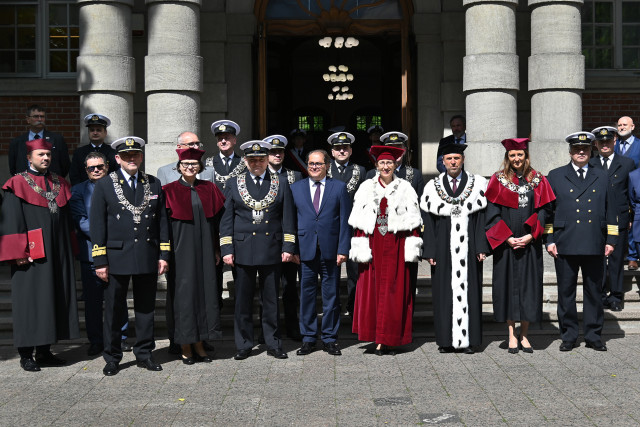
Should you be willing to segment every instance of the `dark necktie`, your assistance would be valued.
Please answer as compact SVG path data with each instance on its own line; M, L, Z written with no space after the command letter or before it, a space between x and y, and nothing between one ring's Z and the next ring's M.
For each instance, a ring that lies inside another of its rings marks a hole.
M228 175L230 172L231 162L231 158L229 157L225 157L224 164L225 162L226 171Z
M260 187L261 176L260 178L260 176L256 176L255 180L256 184L256 186L259 190Z
M579 170L578 168L578 172L581 180L584 180L585 179L584 174L584 169L580 168Z
M455 138L455 144L459 144L461 143L461 139L459 138Z
M610 158L606 157L604 158L603 159L603 167L608 170L609 169L609 165L608 163L609 159Z
M130 178L131 188L134 194L135 194L136 187L135 176L131 176Z
M455 179L452 179L452 192L455 194L457 190L458 186L457 188L457 178L453 178Z
M316 212L317 213L319 212L320 202L321 186L321 182L317 182L314 184L316 187L313 200L313 205Z
M39 134L35 134L34 136L34 140L40 139L40 135Z
M337 166L339 174L342 175L344 172L344 166L337 165L339 166Z
M621 145L621 153L623 156L626 152L627 148L627 142L625 141L623 141Z

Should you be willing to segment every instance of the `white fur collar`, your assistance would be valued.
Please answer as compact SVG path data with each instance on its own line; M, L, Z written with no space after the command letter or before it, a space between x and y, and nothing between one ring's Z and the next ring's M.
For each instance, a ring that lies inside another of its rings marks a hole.
M443 172L440 176L429 181L425 187L420 203L420 207L425 211L440 216L451 216L452 211L457 205L462 208L460 214L465 216L483 209L487 207L487 198L484 196L487 185L487 181L484 177L465 172L468 178L464 189L459 198L451 200L446 199L448 196L444 190L441 183L445 177Z

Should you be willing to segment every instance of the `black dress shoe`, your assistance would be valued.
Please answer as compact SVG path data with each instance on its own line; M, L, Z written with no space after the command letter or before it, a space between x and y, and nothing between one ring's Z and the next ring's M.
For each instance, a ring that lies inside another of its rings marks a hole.
M119 373L119 367L118 363L114 362L108 362L103 369L103 374L106 376L113 376Z
M472 347L468 347L463 350L464 355L465 354L474 354L475 352L475 351Z
M66 360L54 356L51 352L46 352L48 353L36 354L35 360L38 365L47 366L62 366L66 364Z
M622 311L622 308L620 303L614 301L609 304L609 309L614 312L618 312Z
M303 356L307 355L311 353L315 350L315 343L309 342L303 342L302 347L295 352L299 356Z
M607 347L600 341L590 342L591 341L586 341L586 346L587 348L591 348L597 351L607 351Z
M121 351L124 352L128 352L132 351L133 347L128 343L127 344L126 340L122 340L121 343Z
M277 348L275 349L269 349L267 352L268 355L273 357L277 359L287 359L288 357L287 353L283 352L282 349Z
M524 353L528 353L529 354L533 353L533 349L531 346L527 347L525 347L522 343L521 337L519 335L518 337L518 342L520 347Z
M208 343L207 341L203 340L202 342L202 346L204 350L208 352L212 352L215 351L214 347L213 345Z
M195 355L194 353L193 358L196 362L210 363L214 360L207 354L206 354L203 356L196 354Z
M455 350L454 349L453 347L441 346L438 348L439 353L451 353Z
M170 342L168 349L168 353L170 354L179 355L182 353L181 347L180 345L173 342Z
M338 356L342 355L339 345L337 342L331 342L327 343L325 341L323 344L323 350L329 354L329 355Z
M183 364L190 365L192 365L196 363L196 361L193 356L187 357L184 356L184 354L181 358Z
M157 364L150 356L148 359L142 360L137 360L137 366L143 368L144 368L150 371L161 371L163 370L160 364Z
M34 359L30 357L28 358L25 357L20 359L20 365L25 371L32 372L37 372L41 370L39 366L34 360Z
M99 354L103 352L103 344L99 344L91 343L87 351L87 355L90 356L94 356Z
M561 351L565 352L570 351L574 348L576 347L576 343L574 342L563 341L560 346L559 349Z
M243 360L247 358L251 355L251 349L247 349L245 350L238 350L238 351L234 357L235 360Z
M508 353L511 354L517 354L519 352L519 348L517 347L509 347L508 349Z

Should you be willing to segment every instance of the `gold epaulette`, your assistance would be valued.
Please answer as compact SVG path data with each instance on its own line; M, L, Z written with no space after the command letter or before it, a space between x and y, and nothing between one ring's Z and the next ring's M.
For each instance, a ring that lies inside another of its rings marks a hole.
M171 246L170 242L161 242L160 245L160 250L163 251L169 251L171 250Z
M609 225L608 223L607 228L607 234L611 236L618 236L618 226L616 225Z
M296 241L296 236L292 234L289 234L285 233L284 236L284 241L290 243L295 243Z
M104 256L107 254L106 250L106 246L100 247L96 244L92 247L92 257L103 256Z
M545 225L544 234L553 234L554 230L553 229L553 224L547 224Z
M220 246L227 245L231 245L232 243L232 237L230 236L220 237Z

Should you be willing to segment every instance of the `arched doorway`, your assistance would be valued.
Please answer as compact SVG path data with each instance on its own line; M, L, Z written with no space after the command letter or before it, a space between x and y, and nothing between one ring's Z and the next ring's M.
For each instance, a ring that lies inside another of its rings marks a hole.
M366 129L373 124L382 124L385 129L401 130L411 137L413 125L411 103L411 66L409 34L413 6L411 0L287 0L256 0L254 11L258 20L259 37L258 50L258 128L261 136L304 126L318 147L323 143L330 130L342 127L355 134L357 140L366 140Z

